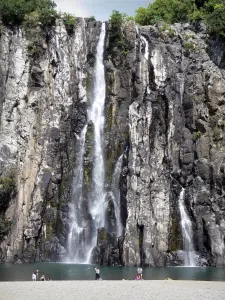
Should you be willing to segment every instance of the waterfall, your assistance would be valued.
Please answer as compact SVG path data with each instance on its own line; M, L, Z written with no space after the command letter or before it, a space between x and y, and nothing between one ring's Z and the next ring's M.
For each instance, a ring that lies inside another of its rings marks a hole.
M105 74L103 60L104 51L105 33L105 22L102 25L99 41L97 46L96 61L94 75L93 101L89 112L89 121L92 121L94 128L94 151L93 168L92 179L93 183L92 190L90 197L89 207L93 222L92 239L90 246L87 253L87 263L90 259L91 251L96 244L97 238L97 229L105 225L105 215L107 207L105 200L104 182L105 180L104 175L105 171L104 166L104 157L103 153L104 141L104 121L105 87Z
M121 220L121 212L120 193L120 187L119 185L121 172L123 160L123 153L119 158L116 164L115 169L113 174L112 183L112 189L111 194L114 206L116 222L116 236L119 237L123 234L123 228Z
M150 94L149 81L149 68L148 70L149 64L149 45L147 39L143 36L141 36L141 41L145 46L143 58L142 58L140 66L140 73L142 77L143 86L147 94Z
M83 244L83 240L81 237L84 233L84 229L82 225L83 216L82 212L82 208L81 206L83 198L83 161L85 146L85 138L87 129L86 125L81 133L80 137L77 137L78 141L77 163L76 167L74 171L72 184L73 188L72 195L73 202L70 205L70 210L69 221L70 229L68 237L68 261L80 262L80 254L83 250L84 245Z
M195 253L193 245L193 237L192 224L190 219L186 211L184 200L185 200L185 190L186 189L182 188L179 198L179 205L181 220L182 233L184 246L184 249L186 253L185 256L185 266L195 266Z

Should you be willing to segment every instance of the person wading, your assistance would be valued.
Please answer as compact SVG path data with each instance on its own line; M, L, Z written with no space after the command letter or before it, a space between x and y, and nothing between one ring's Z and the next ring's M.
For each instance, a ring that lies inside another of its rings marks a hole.
M137 274L138 277L140 281L141 279L142 281L142 268L138 268L137 271L138 276Z
M98 267L95 268L96 275L95 279L98 280L100 279L100 271Z
M32 281L36 281L36 275L34 271L32 274Z

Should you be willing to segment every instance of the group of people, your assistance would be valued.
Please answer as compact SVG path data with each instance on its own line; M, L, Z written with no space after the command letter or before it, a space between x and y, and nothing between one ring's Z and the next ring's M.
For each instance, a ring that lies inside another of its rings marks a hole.
M142 280L142 268L138 268L137 271L136 280ZM97 280L101 280L100 275L100 270L97 266L95 269L95 279ZM37 281L38 279L38 277L39 271L37 270L32 273L32 281ZM44 274L40 277L40 281L42 281L51 280L48 278L47 280Z
M143 279L142 272L142 268L138 268L137 271L136 280L141 280ZM97 266L95 269L95 276L96 274L95 278L96 280L100 280L101 279L100 276L100 270Z
M32 281L37 281L38 279L39 271L37 270L33 272L32 275ZM40 281L44 281L49 280L51 279L49 277L47 280L44 274L40 277Z

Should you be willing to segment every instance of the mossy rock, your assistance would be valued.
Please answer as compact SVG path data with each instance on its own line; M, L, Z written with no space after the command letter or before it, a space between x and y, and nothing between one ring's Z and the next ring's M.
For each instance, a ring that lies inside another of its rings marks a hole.
M98 229L98 244L104 242L106 242L108 239L108 233L105 228L102 228Z
M8 207L10 201L16 191L16 187L14 179L10 177L0 177L0 212L4 213Z
M49 223L47 223L46 226L46 240L51 240L54 234L55 228L55 223L51 222Z
M183 241L182 236L180 230L180 221L174 218L172 219L171 232L171 236L169 244L169 250L172 251L182 250L183 248Z
M86 165L83 168L83 176L84 188L86 191L90 191L92 182L92 165L90 164Z
M94 126L92 122L90 122L87 127L87 130L85 140L85 158L89 158L92 157L94 149Z
M109 106L107 109L106 120L105 125L106 123L105 128L106 133L110 132L112 127L112 109L113 107L111 102Z
M11 221L10 221L6 219L5 218L3 215L0 215L0 240L2 240L2 238L8 234L11 228Z

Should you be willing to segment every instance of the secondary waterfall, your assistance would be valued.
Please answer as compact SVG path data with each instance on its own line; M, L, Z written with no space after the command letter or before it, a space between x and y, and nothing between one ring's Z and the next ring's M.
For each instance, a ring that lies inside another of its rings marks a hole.
M86 262L89 262L92 249L96 245L97 237L97 229L105 225L105 215L107 207L105 201L104 180L105 182L104 173L105 173L104 162L103 148L104 144L104 122L105 120L104 115L105 93L105 73L103 61L104 50L105 34L105 22L102 25L99 41L97 46L96 61L94 75L94 81L93 100L91 108L89 112L89 121L92 121L94 126L94 158L93 163L92 182L93 180L92 191L90 198L89 207L93 222L92 236L92 240L88 250L87 258Z
M119 186L121 171L123 160L123 155L121 155L118 160L116 164L115 169L113 174L112 183L112 189L111 194L114 206L116 222L116 236L119 237L121 236L123 232L123 228L121 220L121 212L120 193L120 186Z
M140 67L140 73L142 77L143 87L145 91L145 93L150 94L149 81L149 46L147 39L143 36L141 36L141 41L145 48L144 49L144 54L142 54L142 57Z
M70 205L70 212L69 219L70 229L68 237L68 261L80 262L81 253L84 251L84 241L81 237L84 233L84 229L82 225L83 217L82 211L83 189L83 160L85 147L85 138L87 129L86 125L78 138L78 148L77 161L77 165L74 171L73 180L73 186L72 197L73 201Z
M181 220L182 233L184 246L184 249L186 253L185 258L185 266L195 266L195 261L194 256L195 258L195 253L193 245L193 237L192 224L188 215L186 211L184 200L185 200L185 190L186 189L182 188L179 198L179 205Z

